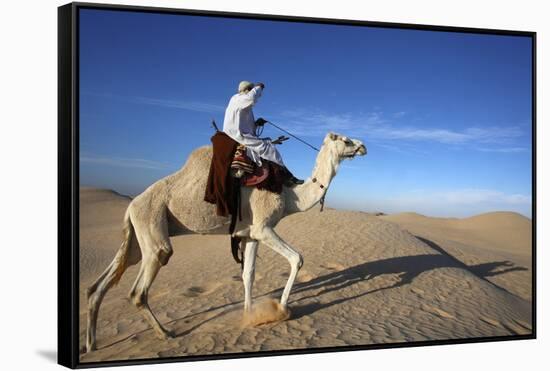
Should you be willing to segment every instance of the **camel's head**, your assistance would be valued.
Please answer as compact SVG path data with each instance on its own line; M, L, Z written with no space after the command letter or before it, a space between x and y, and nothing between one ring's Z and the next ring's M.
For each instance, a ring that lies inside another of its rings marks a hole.
M335 149L338 154L339 160L346 159L351 159L358 155L364 155L368 152L365 146L360 140L350 138L345 136L330 132L325 137L323 145L328 145Z

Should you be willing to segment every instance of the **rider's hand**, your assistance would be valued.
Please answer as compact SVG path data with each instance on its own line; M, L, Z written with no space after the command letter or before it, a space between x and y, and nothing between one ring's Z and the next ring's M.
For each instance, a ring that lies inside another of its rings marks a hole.
M255 122L255 125L258 126L262 126L268 121L262 118L258 118Z
M276 139L277 140L272 140L271 143L274 144L282 144L282 142L287 140L290 138L283 136L281 136Z
M255 86L259 86L263 89L261 90L265 89L265 87L264 83L260 82L255 84L257 85Z

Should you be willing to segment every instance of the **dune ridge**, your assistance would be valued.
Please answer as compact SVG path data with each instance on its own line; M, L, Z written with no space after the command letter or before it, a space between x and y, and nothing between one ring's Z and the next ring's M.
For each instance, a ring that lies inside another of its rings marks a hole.
M138 266L130 267L120 281L105 297L98 319L98 350L81 356L81 362L116 359L147 358L350 345L526 334L531 332L531 301L522 292L514 281L527 278L514 275L526 272L513 260L509 266L498 254L513 255L493 241L494 247L482 249L453 235L453 245L443 238L450 228L435 220L430 230L426 221L422 223L391 216L377 216L367 213L317 208L284 218L275 230L303 254L304 264L290 298L290 319L254 327L241 325L243 292L239 266L231 258L228 236L205 236L191 235L172 238L174 253L170 261L161 271L151 290L150 304L160 321L176 333L177 337L164 341L158 339L138 312L125 298L135 278ZM130 199L107 191L88 188L81 190L80 339L84 346L86 320L85 289L109 263L120 245L122 217ZM258 304L279 296L288 274L288 262L261 244L258 255L254 299ZM526 259L529 249L521 244L519 255ZM478 222L464 228L472 230L483 224ZM496 237L490 233L483 238Z
M381 216L381 219L395 223L418 237L426 239L457 259L469 265L481 265L496 261L500 261L503 265L493 273L506 271L507 275L489 274L487 279L492 282L527 300L531 301L532 263L532 221L519 213L500 211L481 214L463 219L455 218L435 218L413 213L403 213Z

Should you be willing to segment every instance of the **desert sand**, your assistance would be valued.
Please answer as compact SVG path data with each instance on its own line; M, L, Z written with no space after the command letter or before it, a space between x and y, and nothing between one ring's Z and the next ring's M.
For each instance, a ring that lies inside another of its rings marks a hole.
M167 265L162 268L150 291L150 306L161 322L177 335L173 339L159 340L136 308L125 299L138 272L138 265L130 267L117 285L107 293L99 313L96 351L80 355L82 362L295 349L512 335L531 333L531 220L518 214L503 212L485 214L465 219L432 218L412 213L383 216L361 212L314 208L306 213L296 214L283 219L275 230L301 253L305 260L289 300L290 318L279 322L253 327L243 325L242 311L243 291L239 265L230 257L229 236L209 236L191 235L172 238L174 253ZM86 289L112 260L122 240L122 218L131 199L108 190L81 187L80 198L80 343L85 346L86 316ZM254 302L269 305L269 298L278 298L289 274L288 262L262 244L259 249L254 290Z

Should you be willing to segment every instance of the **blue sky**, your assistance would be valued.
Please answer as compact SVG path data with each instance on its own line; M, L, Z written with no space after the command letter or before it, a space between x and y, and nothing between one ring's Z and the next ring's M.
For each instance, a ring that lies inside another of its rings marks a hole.
M331 207L392 213L412 210L426 215L463 217L496 210L516 211L531 218L531 120L531 41L528 37L472 34L333 25L325 25L84 9L80 15L80 144L81 184L112 189L125 194L135 195L157 180L179 169L193 149L210 143L212 117L222 126L225 106L241 80L263 81L267 88L254 110L256 117L264 117L319 146L325 134L332 131L362 140L368 148L368 156L344 162L328 193L327 205ZM294 139L279 147L286 164L295 175L306 179L310 174L317 154ZM267 126L263 135L276 137L282 134Z

